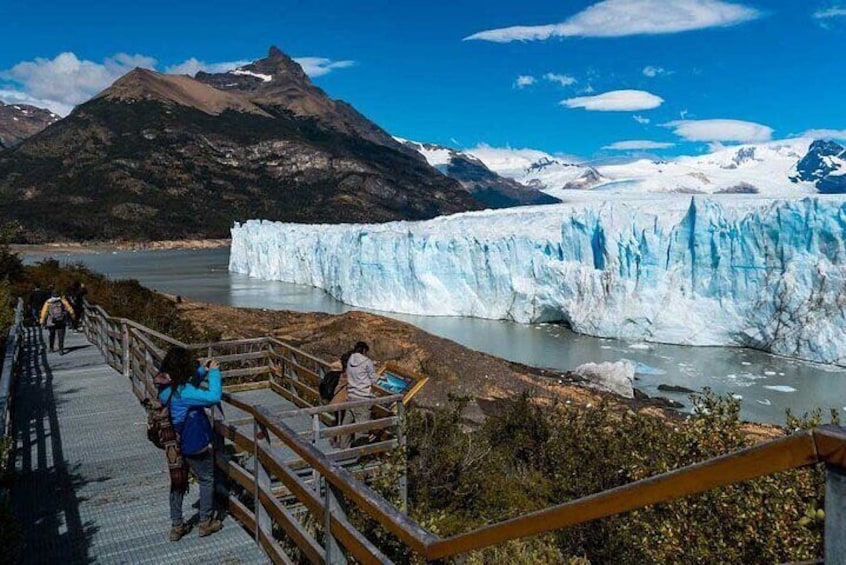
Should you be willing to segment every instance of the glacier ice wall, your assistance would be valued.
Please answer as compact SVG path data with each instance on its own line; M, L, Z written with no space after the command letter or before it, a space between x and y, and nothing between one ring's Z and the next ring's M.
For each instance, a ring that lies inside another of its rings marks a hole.
M846 365L846 203L837 199L812 198L782 201L694 199L676 205L656 202L602 203L491 211L450 216L423 222L398 222L376 225L306 225L253 221L233 227L230 270L250 276L316 286L348 304L379 310L429 315L470 316L521 322L564 321L576 331L590 335L691 345L742 345L815 361Z

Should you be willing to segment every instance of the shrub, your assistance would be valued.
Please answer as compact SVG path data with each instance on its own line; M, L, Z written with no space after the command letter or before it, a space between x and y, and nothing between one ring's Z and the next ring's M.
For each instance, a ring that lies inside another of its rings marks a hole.
M414 517L440 535L450 535L632 482L749 446L739 418L739 403L734 399L717 397L707 392L694 398L694 412L687 420L671 422L644 413L624 412L605 403L590 409L562 406L540 406L523 394L478 430L466 434L461 425L461 401L434 413L412 411L408 417L410 506ZM804 469L787 472L593 522L551 534L514 541L468 555L467 562L505 562L516 563L559 562L579 558L594 563L765 563L799 561L818 558L822 552L822 523L818 509L823 507L824 482L821 469ZM819 413L801 418L789 417L787 433L798 428L817 425L823 421Z

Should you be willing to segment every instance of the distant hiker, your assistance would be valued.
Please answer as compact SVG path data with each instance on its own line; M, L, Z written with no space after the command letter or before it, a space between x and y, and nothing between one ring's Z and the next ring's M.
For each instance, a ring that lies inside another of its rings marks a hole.
M84 317L84 303L87 292L87 290L82 282L76 280L68 293L68 298L73 308L76 315L74 319L74 324L73 328L75 331L79 331Z
M49 351L54 353L56 339L58 335L58 345L61 355L65 354L64 345L66 327L69 322L73 323L74 310L66 298L61 296L58 292L54 290L49 298L42 307L39 319L42 327L46 327L49 331Z
M40 319L40 314L45 302L51 296L46 290L42 289L38 283L36 283L33 288L29 296L28 304L30 316L34 324L38 324Z
M378 379L373 362L367 355L370 347L364 342L359 340L355 345L345 367L347 386L347 402L370 399L374 397L372 387ZM361 423L370 419L371 406L360 406L345 410L343 423ZM341 447L348 447L355 438L354 434L343 440Z
M170 507L171 526L170 541L178 541L192 529L183 519L182 506L184 496L188 489L188 468L197 476L199 483L199 537L205 537L222 529L222 523L214 517L214 461L211 447L212 429L205 408L212 407L220 403L222 395L222 379L217 361L211 360L199 366L192 353L183 347L175 346L169 349L161 365L161 372L156 378L160 404L168 406L172 427L178 433L181 464L169 462L171 474ZM207 388L200 386L207 381Z

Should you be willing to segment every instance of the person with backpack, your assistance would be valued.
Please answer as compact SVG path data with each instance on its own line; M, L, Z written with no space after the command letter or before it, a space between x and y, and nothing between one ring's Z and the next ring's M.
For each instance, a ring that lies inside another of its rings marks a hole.
M49 351L54 353L57 336L58 338L58 345L61 355L65 354L64 344L66 328L69 320L72 322L74 314L74 310L66 298L62 296L55 290L53 290L50 298L46 301L42 307L40 315L40 322L42 326L47 328L49 332Z
M191 352L184 347L173 346L167 352L161 366L161 372L156 378L159 403L168 409L172 428L177 433L179 455L184 461L183 465L192 471L197 476L199 483L199 537L205 537L222 529L222 522L214 517L214 459L211 446L213 435L211 424L205 410L220 403L222 396L222 378L218 362L210 359L203 365L199 365ZM183 519L182 506L184 496L187 491L187 472L181 477L175 468L171 472L170 513L171 522L170 541L178 541L192 529Z

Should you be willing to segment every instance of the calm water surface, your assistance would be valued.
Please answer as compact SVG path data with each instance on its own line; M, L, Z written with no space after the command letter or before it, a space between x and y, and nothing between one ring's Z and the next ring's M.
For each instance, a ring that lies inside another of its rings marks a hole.
M381 313L411 323L433 334L453 340L468 347L522 363L565 371L587 362L616 361L625 358L638 364L638 388L651 395L664 395L690 405L687 395L658 392L658 384L672 384L698 390L706 386L721 394L732 394L742 399L743 418L756 421L783 423L785 411L789 408L799 414L816 408L844 410L846 406L846 370L782 358L751 350L735 348L703 348L627 342L582 336L556 325L525 325L508 322L466 318L417 316ZM209 250L127 251L75 254L50 254L64 262L80 262L113 278L134 278L149 288L198 300L242 307L340 313L354 309L337 301L319 289L278 282L259 280L228 272L228 249ZM40 260L46 255L32 253L25 258L29 262Z

